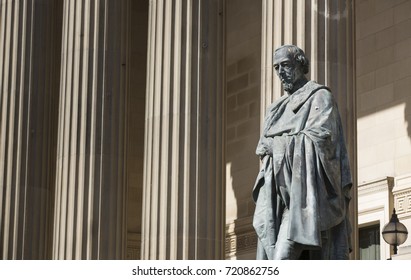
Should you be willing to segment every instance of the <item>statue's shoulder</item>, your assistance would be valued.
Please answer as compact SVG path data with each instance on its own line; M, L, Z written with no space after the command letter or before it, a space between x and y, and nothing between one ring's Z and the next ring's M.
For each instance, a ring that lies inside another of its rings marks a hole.
M324 85L320 84L315 81L309 81L307 84L308 90L314 92L312 93L321 92L321 93L328 92L330 95L331 93L331 89L328 87Z
M334 103L335 100L330 88L324 85L318 84L317 82L313 81L311 86L312 88L312 95L313 99L320 100L326 103Z

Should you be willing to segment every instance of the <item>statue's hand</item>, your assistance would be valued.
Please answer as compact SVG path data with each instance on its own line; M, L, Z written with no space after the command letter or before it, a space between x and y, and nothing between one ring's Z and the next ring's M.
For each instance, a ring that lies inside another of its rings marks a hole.
M262 158L266 155L272 156L273 154L273 148L272 150L273 144L273 138L270 138L262 137L260 140L257 150L257 154Z

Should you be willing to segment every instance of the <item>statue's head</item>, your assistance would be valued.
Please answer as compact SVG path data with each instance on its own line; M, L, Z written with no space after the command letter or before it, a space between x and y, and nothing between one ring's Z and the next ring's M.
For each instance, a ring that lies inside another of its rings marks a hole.
M309 71L309 61L305 54L301 49L296 46L292 45L283 45L275 50L273 60L274 68L278 76L282 82L284 87L284 90L292 94L298 87L296 86L301 82L306 80L305 76Z

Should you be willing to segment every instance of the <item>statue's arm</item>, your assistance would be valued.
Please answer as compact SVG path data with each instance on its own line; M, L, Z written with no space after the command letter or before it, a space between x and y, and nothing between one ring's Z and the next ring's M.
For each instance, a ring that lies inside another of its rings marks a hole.
M307 135L313 142L322 144L326 143L330 144L335 141L335 139L338 133L338 122L339 120L335 102L332 94L329 90L325 89L321 89L313 95L310 105L309 111L306 122L305 126L300 133Z

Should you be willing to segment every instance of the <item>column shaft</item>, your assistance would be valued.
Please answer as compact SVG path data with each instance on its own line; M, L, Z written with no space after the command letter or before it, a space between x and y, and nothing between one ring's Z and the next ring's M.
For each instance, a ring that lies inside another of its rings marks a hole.
M142 239L142 259L219 259L224 257L224 205L225 201L223 183L223 145L224 141L223 126L222 62L222 2L217 0L200 1L196 0L184 1L179 0L167 1L150 1L148 45L145 150Z
M0 154L0 259L41 259L50 258L51 246L51 226L53 203L52 197L54 189L54 160L56 149L55 138L58 97L59 65L61 29L61 1L46 2L37 0L1 0L0 9Z
M109 0L105 1L95 0L65 0L64 7L60 94L55 208L53 239L53 259L125 259L126 243L126 196L125 169L126 110L127 48L128 0Z

